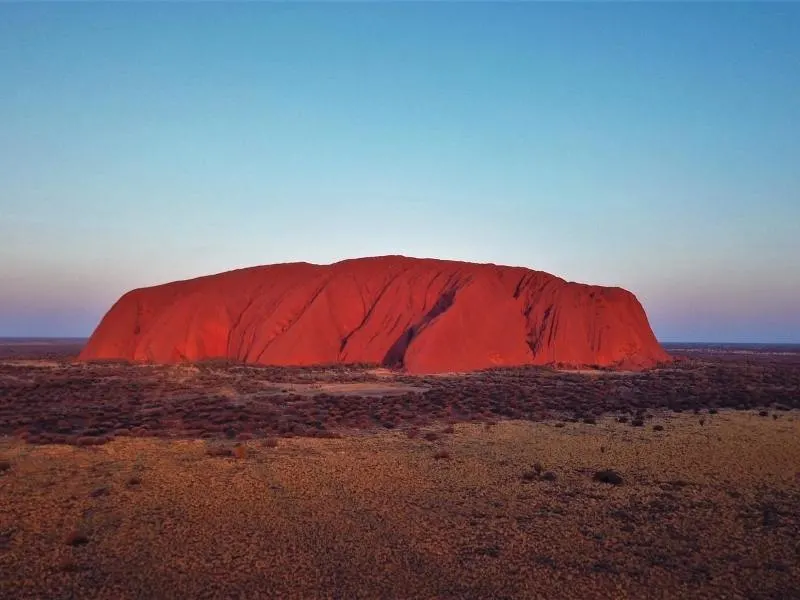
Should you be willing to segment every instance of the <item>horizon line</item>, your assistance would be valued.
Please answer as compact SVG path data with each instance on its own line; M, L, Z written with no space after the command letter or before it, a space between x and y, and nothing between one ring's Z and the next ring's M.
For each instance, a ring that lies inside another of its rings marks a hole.
M681 345L741 345L784 346L800 346L800 340L791 342L750 341L663 341L657 339L658 343L672 346ZM92 334L85 336L8 336L0 335L0 342L18 341L35 342L39 341L43 342L62 341L88 341Z

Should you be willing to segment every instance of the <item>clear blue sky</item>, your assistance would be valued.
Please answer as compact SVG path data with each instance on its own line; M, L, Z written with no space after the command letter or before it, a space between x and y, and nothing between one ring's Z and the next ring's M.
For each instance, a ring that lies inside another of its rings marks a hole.
M419 3L365 4L33 4L0 4L0 335L88 335L110 304L127 289L250 265L301 260L325 263L363 255L404 254L528 266L580 281L623 286L640 296L658 337L665 341L800 341L800 4Z

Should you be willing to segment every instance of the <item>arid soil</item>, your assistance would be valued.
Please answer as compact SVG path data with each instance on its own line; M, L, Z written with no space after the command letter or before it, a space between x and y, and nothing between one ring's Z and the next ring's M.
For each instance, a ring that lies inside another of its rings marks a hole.
M710 356L695 354L661 370L624 374L599 370L577 373L538 368L495 370L467 375L414 377L368 367L270 368L212 362L169 366L70 362L74 348L49 346L0 352L0 598L800 598L800 357Z
M503 422L496 425L458 424L450 434L434 428L435 441L394 432L339 439L282 438L275 446L252 440L231 456L215 456L223 443L192 440L123 439L86 448L59 445L33 446L8 438L0 444L2 511L0 515L0 596L6 598L645 598L796 598L800 592L800 480L800 423L794 410L776 420L725 410L700 424L696 415L662 415L655 419L665 430L634 429L607 418L594 425ZM595 473L612 468L622 483L596 481Z

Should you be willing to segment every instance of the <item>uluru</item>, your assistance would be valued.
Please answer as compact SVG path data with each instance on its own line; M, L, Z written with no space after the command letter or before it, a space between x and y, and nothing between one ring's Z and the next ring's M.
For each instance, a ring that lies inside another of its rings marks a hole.
M340 363L370 363L417 373L465 372L494 367L527 365L596 366L630 369L646 369L670 358L655 338L642 305L633 294L623 289L569 282L547 273L518 267L396 256L384 256L346 260L328 265L289 263L247 268L130 291L122 296L103 318L78 358L83 360L112 359L166 363L221 358L247 363L277 365L306 365Z

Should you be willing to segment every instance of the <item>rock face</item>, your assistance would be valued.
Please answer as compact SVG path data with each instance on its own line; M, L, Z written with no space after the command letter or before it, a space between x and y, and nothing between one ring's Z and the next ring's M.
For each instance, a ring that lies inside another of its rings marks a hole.
M634 295L623 289L570 283L549 274L516 267L389 256L348 260L329 265L302 263L280 264L238 270L126 292L105 315L81 354L80 359L125 359L137 361L172 362L222 357L244 362L277 365L305 365L331 363L377 363L415 373L460 372L492 367L533 364L598 365L629 369L647 368L670 358L656 340L643 309Z

